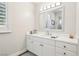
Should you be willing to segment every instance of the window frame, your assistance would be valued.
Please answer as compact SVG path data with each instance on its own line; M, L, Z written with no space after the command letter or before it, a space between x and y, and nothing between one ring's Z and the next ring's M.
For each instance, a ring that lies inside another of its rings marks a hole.
M0 25L0 34L3 33L10 33L11 32L10 27L8 16L8 3L6 1L5 3L6 7L5 5L6 9L6 15L5 24L4 25ZM1 1L1 3L2 3L2 2Z

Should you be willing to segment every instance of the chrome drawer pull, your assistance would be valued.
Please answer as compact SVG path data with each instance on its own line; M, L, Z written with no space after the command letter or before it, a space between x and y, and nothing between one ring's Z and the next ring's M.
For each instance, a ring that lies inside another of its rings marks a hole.
M66 46L63 47L66 48Z
M66 53L63 54L66 55Z
M45 46L42 44L40 44L40 46Z

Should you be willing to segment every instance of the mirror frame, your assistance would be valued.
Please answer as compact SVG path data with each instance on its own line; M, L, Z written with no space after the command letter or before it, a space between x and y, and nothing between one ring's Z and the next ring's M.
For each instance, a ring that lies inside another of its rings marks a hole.
M64 32L64 27L65 29L64 24L65 26L64 22L65 23L64 21L65 17L64 19L65 13L65 8L62 4L61 6L55 7L48 10L47 10L40 12L40 14L45 13L46 13L57 10L58 9L62 8L62 25L63 23L62 28L61 30L56 28L57 29L52 29L44 28L45 31L50 30L50 31L59 32Z

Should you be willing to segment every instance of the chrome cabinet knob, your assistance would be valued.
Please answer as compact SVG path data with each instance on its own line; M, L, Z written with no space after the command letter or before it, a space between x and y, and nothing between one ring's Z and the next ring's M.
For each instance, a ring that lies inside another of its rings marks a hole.
M66 55L66 53L63 54Z
M66 46L63 47L66 48Z
M42 44L40 44L40 46L45 46Z

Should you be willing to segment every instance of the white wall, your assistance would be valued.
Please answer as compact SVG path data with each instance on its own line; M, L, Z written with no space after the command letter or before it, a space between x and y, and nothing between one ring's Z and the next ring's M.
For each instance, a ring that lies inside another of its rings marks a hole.
M35 3L34 7L35 5L35 27L38 31L40 28L40 6L39 8L40 4L41 3Z
M72 33L75 34L76 32L76 3L72 2L67 2L69 3L64 3L64 8L65 6L64 11L65 11L64 14L64 32L70 34L68 33Z
M79 3L77 3L76 12L76 33L79 37Z
M77 3L76 12L76 34L78 37L78 43L79 41L79 2ZM79 42L78 44L78 57L79 55Z
M10 21L11 29L12 32L7 34L0 34L0 55L9 55L21 50L25 49L25 44L24 46L25 42L25 32L29 31L30 30L34 29L34 7L32 3L22 3L24 2L13 3L9 2L11 3L8 3L8 20Z

